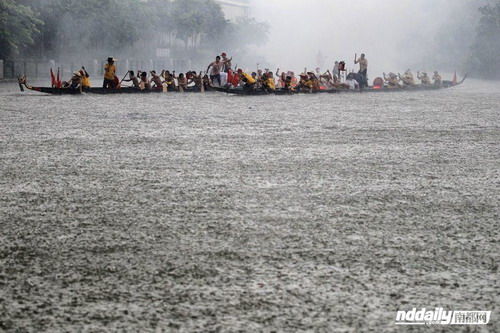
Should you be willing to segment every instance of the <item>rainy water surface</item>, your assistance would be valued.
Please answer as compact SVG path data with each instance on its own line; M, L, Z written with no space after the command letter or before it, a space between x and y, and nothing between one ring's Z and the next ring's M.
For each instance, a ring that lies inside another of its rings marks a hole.
M0 298L0 330L48 330L89 331L101 329L139 331L212 331L307 330L345 332L365 331L384 332L401 331L394 324L396 310L443 307L448 310L498 310L500 288L498 284L500 173L500 89L497 84L470 80L460 87L442 91L372 94L235 97L217 93L94 96L54 96L18 92L16 84L0 84ZM493 316L490 331L500 331L499 321Z

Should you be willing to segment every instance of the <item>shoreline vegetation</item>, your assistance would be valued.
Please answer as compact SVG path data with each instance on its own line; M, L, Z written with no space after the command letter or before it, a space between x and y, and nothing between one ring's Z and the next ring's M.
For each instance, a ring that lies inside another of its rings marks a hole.
M117 57L135 59L171 59L178 62L206 66L206 59L210 59L223 48L230 47L233 53L244 54L250 44L255 45L267 42L268 24L250 18L233 22L226 19L220 6L212 0L192 0L176 1L152 0L145 2L134 0L89 0L85 1L67 0L47 0L43 1L23 0L0 0L0 59L8 60L22 56L26 60L38 60L62 62L71 60L76 63L91 59L105 59L111 54Z
M92 54L92 59L103 59L111 54L129 58L146 59L162 57L172 59L172 67L178 67L175 62L198 67L223 49L231 48L231 53L242 59L244 54L251 54L252 46L263 45L268 41L269 27L267 23L248 18L233 22L226 20L220 6L212 0L193 0L173 1L152 0L145 2L134 0L90 0L86 1L66 0L46 0L42 1L26 0L0 0L0 59L9 60L21 57L27 60L54 60L60 62L64 59L70 59L76 63ZM436 57L450 58L454 66L474 77L486 79L500 79L500 69L495 58L500 51L500 1L496 0L484 6L469 9L479 11L479 15L471 15L467 20L472 22L460 22L453 25L470 25L476 27L475 37L466 41L461 55L446 49L447 44L439 40L446 36L448 40L460 40L460 29L452 25L444 28L434 42L443 46Z

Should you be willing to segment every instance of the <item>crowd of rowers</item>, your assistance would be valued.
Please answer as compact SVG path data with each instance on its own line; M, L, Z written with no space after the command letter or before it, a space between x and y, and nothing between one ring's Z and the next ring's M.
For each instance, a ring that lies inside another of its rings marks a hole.
M239 87L251 90L260 89L272 92L278 89L293 91L312 92L321 90L338 89L346 89L357 90L368 86L367 74L368 62L363 53L359 58L355 55L354 63L359 65L359 71L347 74L344 61L336 61L333 71L328 70L322 73L318 67L315 71L306 71L296 76L293 71L282 71L278 68L275 73L267 69L260 69L251 73L244 72L241 68L233 71L231 62L233 58L228 58L224 52L208 65L206 72L190 71L176 75L176 71L163 70L159 73L153 70L148 73L144 71L128 71L124 78L120 81L116 75L115 58L109 58L104 68L103 89L117 89L123 87L122 82L130 82L132 87L142 90L162 89L168 91L183 91L187 89L194 89L200 91L210 90L214 87L234 88ZM373 82L373 88L402 88L418 85L411 71L407 70L403 75L393 73L383 74L383 78L377 77ZM74 72L72 78L62 85L67 88L91 88L90 76L83 66L79 71ZM439 86L443 83L441 77L436 70L432 79L424 72L416 74L421 85L429 86L434 85Z

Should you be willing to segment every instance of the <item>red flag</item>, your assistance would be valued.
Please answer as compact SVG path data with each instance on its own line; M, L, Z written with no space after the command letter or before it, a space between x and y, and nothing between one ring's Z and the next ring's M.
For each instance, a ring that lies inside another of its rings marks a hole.
M455 86L457 83L457 75L455 70L454 76L452 82Z
M62 84L60 76L60 68L58 67L57 75L56 86L57 88L61 88L62 86Z
M54 74L52 68L50 68L51 84L52 87L54 88L57 84L57 82Z

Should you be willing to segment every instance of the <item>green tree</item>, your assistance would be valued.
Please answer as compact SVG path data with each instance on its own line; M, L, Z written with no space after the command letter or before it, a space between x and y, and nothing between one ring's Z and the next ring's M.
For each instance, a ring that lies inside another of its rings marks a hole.
M34 43L34 38L39 32L39 28L44 23L40 20L39 20L33 10L29 7L18 3L12 0L0 0L0 58L4 59L10 56L19 54L22 49L28 47Z
M500 66L498 63L498 56L500 53L500 0L494 5L487 5L480 8L481 18L477 30L477 34L474 42L472 46L471 55L469 61L469 68L473 73L474 75L490 79L500 79Z

